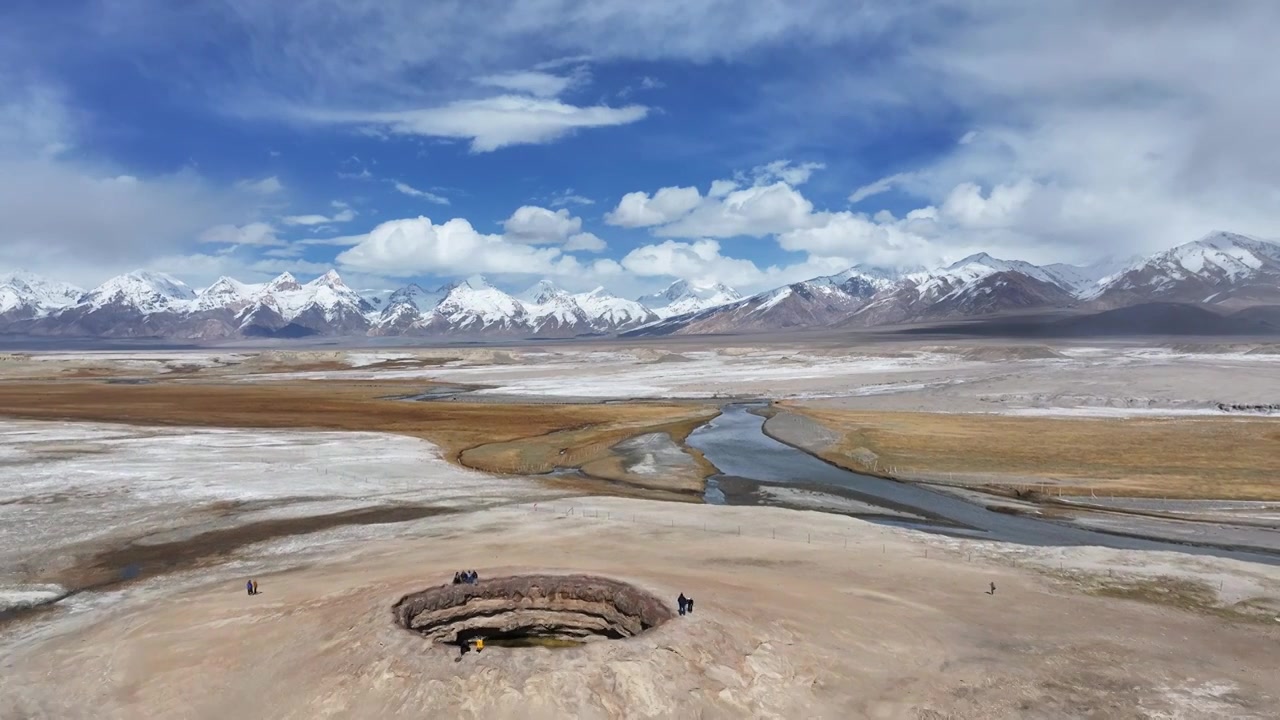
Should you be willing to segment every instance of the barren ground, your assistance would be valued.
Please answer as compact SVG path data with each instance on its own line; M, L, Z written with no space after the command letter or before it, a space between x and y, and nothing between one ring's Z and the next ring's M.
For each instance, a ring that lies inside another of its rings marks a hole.
M1280 354L1261 346L1130 347L896 343L794 347L683 340L667 344L365 351L18 354L0 359L0 415L4 441L0 451L0 599L12 606L74 593L45 612L0 623L0 717L505 717L1123 718L1280 717L1274 674L1280 637L1280 568L1179 553L1031 547L930 535L818 512L693 504L711 467L681 441L718 409L713 396L780 398L783 439L842 465L942 483L1141 498L1106 502L1128 513L1178 513L1202 535L1223 522L1275 524L1271 505L1226 500L1280 500L1280 425L1269 406L1280 405ZM692 594L698 611L636 638L566 649L492 648L463 659L392 624L395 600L472 567L484 575L580 571L629 581L665 597ZM800 486L770 490L794 506L826 508L831 499ZM460 390L452 399L422 402L395 398ZM1091 519L1126 526L1141 517L1116 513ZM245 597L245 578L258 578L264 594ZM529 476L577 467L589 473Z
M913 534L832 516L766 508L724 508L601 498L576 507L508 508L405 524L396 538L335 549L296 568L259 571L261 596L245 597L242 576L225 572L139 591L115 607L6 648L0 691L15 717L225 717L229 705L244 706L251 717L814 717L1274 717L1277 700L1272 671L1280 626L1096 593L1068 577L1073 566L1095 583L1109 556L1086 548L1062 553L1055 573L1045 558L1016 558L979 542L942 545ZM697 611L637 638L559 650L491 648L455 663L456 649L433 646L392 623L390 605L405 593L448 580L457 568L475 568L484 576L534 570L583 571L627 580L668 598L683 592L697 599ZM1168 555L1162 561L1228 575L1244 572L1276 589L1276 571Z

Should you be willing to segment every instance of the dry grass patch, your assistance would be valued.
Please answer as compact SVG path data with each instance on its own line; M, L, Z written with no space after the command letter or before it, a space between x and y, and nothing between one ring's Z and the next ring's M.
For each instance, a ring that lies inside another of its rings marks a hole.
M825 459L857 471L867 470L857 458L873 453L880 470L893 467L897 477L1001 486L1008 490L1047 484L1053 492L1146 497L1280 500L1280 421L1268 419L1192 418L1073 419L1012 417L991 415L827 410L782 403L787 410L803 414L841 435L840 440L820 453Z
M1086 593L1098 596L1130 600L1214 616L1229 620L1273 623L1280 614L1280 602L1273 598L1258 597L1228 604L1224 603L1215 589L1205 582L1186 578L1169 576L1130 578L1116 578L1070 573L1058 578L1072 582Z
M94 383L28 383L0 384L0 415L32 419L113 422L146 425L178 425L253 428L295 428L388 432L424 438L440 446L447 459L492 472L542 472L557 467L570 467L606 452L609 446L626 437L714 415L713 405L674 403L594 404L499 404L456 402L411 402L385 398L405 393L411 385L401 382L312 382L285 384L186 384L110 385Z

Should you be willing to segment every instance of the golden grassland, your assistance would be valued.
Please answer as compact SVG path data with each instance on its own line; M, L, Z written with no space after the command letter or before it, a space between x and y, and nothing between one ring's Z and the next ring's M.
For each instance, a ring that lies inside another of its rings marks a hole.
M648 432L668 431L679 441L697 425L719 412L715 406L701 403L643 402L620 404L509 404L438 401L415 402L393 399L420 389L430 383L394 381L348 382L303 382L268 384L168 383L125 385L73 381L0 383L0 415L32 419L113 422L146 425L180 425L249 428L292 428L388 432L423 438L438 445L447 459L466 466L495 473L543 473L559 468L573 468L608 457L610 446L625 438Z
M780 408L806 416L837 433L841 439L817 453L826 460L859 472L869 469L858 458L875 456L878 469L902 478L1021 490L1047 488L1050 493L1193 499L1280 500L1280 421L1260 418L1163 418L1075 419L964 414L853 411L810 408L794 403L779 403Z

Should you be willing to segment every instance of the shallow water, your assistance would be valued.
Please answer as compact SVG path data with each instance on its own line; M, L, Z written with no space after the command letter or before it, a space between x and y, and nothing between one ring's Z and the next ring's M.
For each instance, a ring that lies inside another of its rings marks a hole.
M973 537L1031 545L1060 546L1084 545L1126 549L1161 550L1203 554L1269 564L1280 565L1280 556L1213 546L1192 545L1104 533L1050 521L995 512L955 496L934 491L922 486L863 475L842 469L767 436L763 432L764 418L751 412L753 405L726 405L722 414L696 429L688 438L687 444L698 450L725 475L776 483L806 483L836 487L855 492L860 500L894 510L904 510L969 528ZM943 530L924 524L915 524L917 530L955 535L955 529Z

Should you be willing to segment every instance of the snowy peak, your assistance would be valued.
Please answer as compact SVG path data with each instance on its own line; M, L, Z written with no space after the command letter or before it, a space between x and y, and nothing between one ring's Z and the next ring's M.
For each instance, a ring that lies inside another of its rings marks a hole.
M164 273L140 270L111 278L84 296L80 304L96 308L111 306L121 306L148 313L176 308L193 299L196 295L186 284Z
M469 276L457 285L463 285L474 290L491 290L496 289L484 275L477 274Z
M237 310L252 302L253 298L261 291L262 286L246 284L229 277L223 276L214 283L198 292L192 304L193 309L200 311L205 311L223 308Z
M301 289L301 286L293 275L287 271L282 273L268 283L264 288L264 292L269 294L282 291L296 291Z
M573 295L573 299L586 315L595 330L603 332L615 331L635 327L658 319L658 315L638 302L618 297L608 292L602 287L598 287L588 292Z
M398 305L407 305L421 312L428 312L436 306L447 294L447 290L443 289L432 291L428 291L415 283L411 283L397 290L388 297L386 303L386 310Z
M1195 241L1181 245L1137 262L1101 280L1093 291L1087 293L1085 297L1107 308L1143 302L1164 301L1204 303L1240 307L1252 304L1280 302L1280 245L1236 233L1215 232Z
M482 276L474 276L451 287L445 296L433 310L430 322L437 329L462 332L475 332L487 330L515 330L526 322L528 314L523 304L512 296L493 287Z
M519 299L523 302L535 305L541 305L546 304L559 297L568 297L569 293L557 286L549 280L543 279L519 295Z
M53 311L73 305L85 293L82 289L66 283L50 280L32 273L19 271L0 275L0 317L5 316L29 318L44 316Z
M651 310L659 316L664 318L696 312L741 300L743 296L732 288L719 282L708 286L695 286L684 279L673 283L664 291L638 298L638 302Z
M312 287L325 287L333 289L349 289L338 273L335 270L331 269L325 273L308 283L307 286Z

